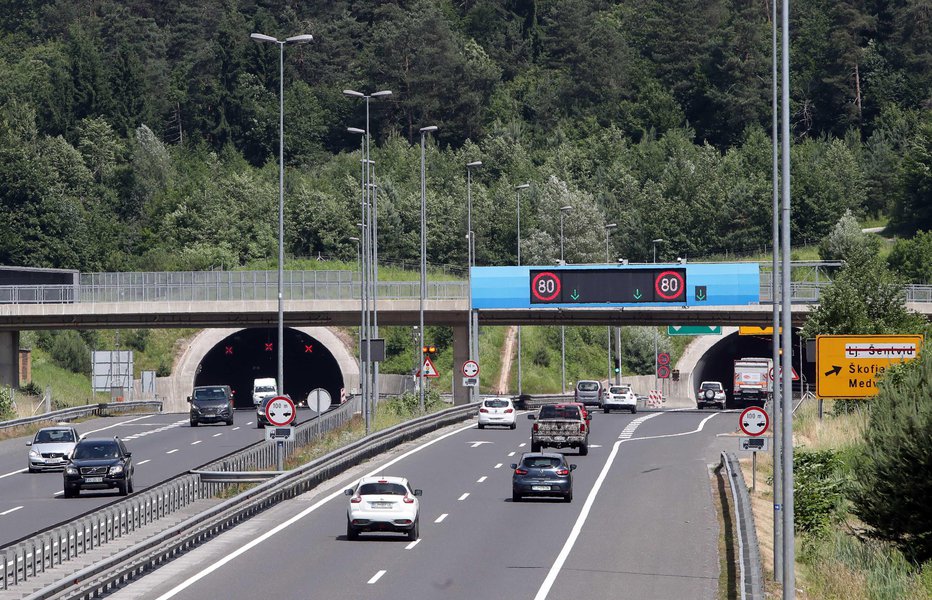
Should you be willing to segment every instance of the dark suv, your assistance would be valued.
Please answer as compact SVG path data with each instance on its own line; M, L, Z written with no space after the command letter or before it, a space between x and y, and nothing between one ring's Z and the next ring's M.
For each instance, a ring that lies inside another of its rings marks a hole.
M130 453L119 438L115 437L111 439L83 439L77 443L64 470L64 496L68 498L77 496L82 489L104 489L117 488L122 496L133 492L133 479L134 469Z
M234 417L233 395L230 387L226 385L216 385L212 386L199 386L194 388L192 395L187 398L190 405L190 426L195 427L202 423L223 422L227 425L233 425Z

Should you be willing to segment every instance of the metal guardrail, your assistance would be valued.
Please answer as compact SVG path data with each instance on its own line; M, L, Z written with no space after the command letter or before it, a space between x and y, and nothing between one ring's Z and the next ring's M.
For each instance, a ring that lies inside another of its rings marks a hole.
M197 500L213 497L226 484L202 480L198 475L187 473L168 480L149 489L90 512L68 522L61 523L27 538L0 549L0 590L8 589L112 540L126 534L185 507ZM357 398L296 427L295 441L286 443L286 453L294 452L297 442L307 443L316 436L317 431L325 432L342 425L360 410ZM224 470L246 470L246 465L264 469L275 463L274 445L263 440L249 447L207 464L200 468L220 472Z
M84 599L97 597L130 580L138 577L254 515L280 502L300 495L349 468L398 444L469 417L476 411L476 404L447 409L373 434L292 471L286 471L274 479L242 493L185 521L93 565L70 575L27 596L27 600L42 600L52 598Z
M738 543L739 580L738 585L741 600L764 600L764 595L761 559L749 494L737 458L733 453L721 452L721 463L727 474L735 509L736 531Z
M162 411L162 401L158 400L152 401L142 401L111 403L100 403L68 408L28 417L0 422L0 430L33 424L48 421L67 421L77 418L94 415L104 417L107 413L148 408L152 408Z

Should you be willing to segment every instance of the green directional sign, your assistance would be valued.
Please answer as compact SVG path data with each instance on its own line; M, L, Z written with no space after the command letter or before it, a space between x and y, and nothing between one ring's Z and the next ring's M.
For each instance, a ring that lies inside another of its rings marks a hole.
M721 335L722 331L722 326L668 326L668 335L671 336L680 335L684 336L707 335Z

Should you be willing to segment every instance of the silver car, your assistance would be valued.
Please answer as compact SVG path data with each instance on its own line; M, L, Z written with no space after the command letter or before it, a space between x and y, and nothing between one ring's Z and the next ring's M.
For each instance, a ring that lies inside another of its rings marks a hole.
M63 469L80 437L75 428L71 426L53 426L43 428L38 431L32 441L25 443L30 448L27 461L29 472L34 472L52 469Z
M602 396L602 386L600 381L592 380L581 380L576 383L574 398L576 402L580 402L586 405L597 405L601 404Z

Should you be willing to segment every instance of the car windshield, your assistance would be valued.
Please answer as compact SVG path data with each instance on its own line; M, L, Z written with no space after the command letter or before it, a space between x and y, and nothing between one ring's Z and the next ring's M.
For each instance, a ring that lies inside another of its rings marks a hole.
M112 442L97 442L93 443L79 444L74 448L73 459L110 459L119 457L119 449L116 443Z
M40 444L45 443L71 443L76 441L71 430L67 429L62 429L58 430L40 430L37 434L34 443Z
M560 407L554 406L543 406L540 410L539 419L575 419L577 420L581 418L578 407L570 406L564 406Z
M507 400L497 399L490 400L486 400L484 403L485 406L489 408L503 408L507 407L509 403Z
M398 484L396 483L378 482L376 483L367 483L360 486L358 495L406 495L407 491L404 485Z
M523 463L526 468L550 468L559 467L563 461L559 458L555 457L528 457L524 459Z
M704 390L712 389L713 390L719 390L721 389L721 385L717 383L703 383L701 389Z
M628 393L630 388L624 387L620 387L616 386L610 388L610 393L613 394L624 394Z
M224 389L219 387L217 388L211 388L195 390L194 395L194 399L200 401L222 401L226 400L226 393Z
M580 391L598 391L600 384L597 382L587 381L585 382L579 382L577 388Z
M264 385L260 386L257 386L254 390L258 393L271 392L275 392L276 390L277 389L273 386L269 385Z

